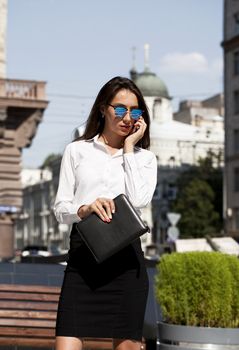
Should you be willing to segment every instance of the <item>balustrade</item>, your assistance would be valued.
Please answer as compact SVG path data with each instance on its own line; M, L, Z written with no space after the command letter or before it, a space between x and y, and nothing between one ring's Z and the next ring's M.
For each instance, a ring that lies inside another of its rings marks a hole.
M45 82L33 81L26 80L0 79L0 98L12 98L30 100L45 100Z

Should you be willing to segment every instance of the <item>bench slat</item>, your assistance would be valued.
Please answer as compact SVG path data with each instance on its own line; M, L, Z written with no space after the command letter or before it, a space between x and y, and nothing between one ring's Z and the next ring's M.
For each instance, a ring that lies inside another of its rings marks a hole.
M0 284L0 346L15 346L38 347L44 348L51 347L53 348L55 344L55 334L56 314L59 298L61 288L59 287L28 285L8 285ZM89 350L112 350L112 339L89 338L84 340L84 349Z
M0 310L0 318L11 318L36 319L40 319L55 320L56 318L56 314L55 312L43 311L27 311L19 310L21 311L13 310Z
M1 345L10 346L17 346L20 344L21 346L36 347L53 347L55 343L54 339L42 339L44 338L39 339L29 338L25 338L5 337L1 337L0 339L0 343Z
M7 336L15 336L15 337L19 336L24 337L22 336L28 337L30 337L29 336L38 338L39 337L47 337L54 338L55 334L55 329L51 328L36 328L16 327L6 327L0 326L0 343L2 338L1 337L2 335Z
M23 346L46 347L53 347L55 344L55 340L47 339L42 339L38 340L31 338L14 338L2 337L4 338L0 338L1 344L4 345L18 345L19 343ZM111 350L112 348L112 340L96 339L98 340L88 340L84 341L84 348L85 350L89 349L94 350L92 349L107 350Z
M27 310L43 310L56 311L58 306L56 301L55 303L52 302L37 302L19 301L15 301L3 300L5 301L0 300L0 309L4 310L5 309L12 309L16 310L17 309L22 310L20 309Z
M49 294L51 295L46 294L32 293L21 293L11 292L7 292L3 291L5 292L0 292L0 300L7 299L13 300L11 299L18 300L34 300L53 301L58 301L59 299L59 295L55 294Z
M21 292L46 293L59 294L60 292L60 287L49 286L35 285L26 285L0 284L0 291L17 291Z
M12 319L0 318L0 326L17 326L34 327L50 328L54 328L55 326L55 321L37 320L32 320L16 319Z
M0 336L3 332L4 335L9 336L14 335L21 336L23 339L23 335L27 337L35 337L39 336L46 337L54 337L55 335L55 330L53 329L43 329L45 328L39 329L30 329L23 327L12 327L8 328L0 327ZM112 339L108 338L84 338L84 345L91 346L92 346L96 343L100 343L105 346L109 344L113 345L112 344ZM1 337L0 337L1 340L3 338Z

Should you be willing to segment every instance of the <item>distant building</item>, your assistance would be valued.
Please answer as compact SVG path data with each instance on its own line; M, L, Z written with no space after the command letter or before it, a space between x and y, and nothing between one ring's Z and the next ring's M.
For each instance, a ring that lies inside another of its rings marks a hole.
M224 209L225 227L226 231L229 235L234 236L239 240L239 2L234 0L224 0L224 40L222 44L224 51L224 83L225 105L225 161L224 184Z
M32 186L38 183L48 181L52 179L52 173L49 168L44 169L32 168L34 169L28 168L23 168L21 172L21 180L22 188L25 188L29 186Z
M15 222L15 248L20 249L27 245L43 245L48 247L49 249L54 246L59 247L62 249L68 249L69 245L69 239L70 227L67 225L59 224L56 219L52 210L52 206L54 202L58 185L61 156L52 162L51 169L23 169L21 175L23 190L23 205L22 210Z
M154 73L149 70L147 64L143 73L137 73L135 69L131 70L131 77L142 92L149 110L151 121L151 150L156 154L159 166L181 166L185 164L191 165L196 163L200 157L205 158L209 150L217 154L223 153L224 147L224 120L223 95L217 95L203 101L193 101L189 100L181 102L179 109L180 110L173 114L172 109L171 100L165 83Z
M223 132L224 110L224 98L223 94L218 94L204 100L186 100L181 102L179 106L179 111L175 112L173 116L174 120L188 124L201 127L216 128Z
M36 181L32 182L32 178L28 185L23 187L23 207L15 223L15 240L17 249L21 249L27 245L48 245L52 231L51 199L53 195L52 190L52 182L49 175L45 176L46 170L35 169L34 173L32 177L36 176ZM29 170L25 169L28 173L29 176ZM24 175L25 170L23 170Z
M153 212L153 241L164 241L166 233L167 221L166 215L169 210L169 203L176 198L177 189L175 185L176 180L180 173L192 165L196 165L200 158L205 158L210 150L211 151L221 157L221 163L216 165L223 166L224 138L224 117L223 96L220 94L202 101L193 101L189 100L181 102L179 109L180 110L173 114L171 100L166 84L154 73L150 71L148 60L148 45L145 46L145 67L142 73L137 72L134 63L130 73L131 78L140 89L144 97L149 110L151 121L150 129L151 141L151 150L155 153L158 163L158 182L152 203L153 205L152 211L147 207L143 212L143 216L147 222L149 221Z

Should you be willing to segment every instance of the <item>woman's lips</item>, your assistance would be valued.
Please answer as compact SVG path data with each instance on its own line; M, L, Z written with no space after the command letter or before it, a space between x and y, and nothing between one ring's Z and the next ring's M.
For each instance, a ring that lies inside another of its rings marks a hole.
M120 125L121 128L125 130L127 130L131 129L132 126L130 125Z

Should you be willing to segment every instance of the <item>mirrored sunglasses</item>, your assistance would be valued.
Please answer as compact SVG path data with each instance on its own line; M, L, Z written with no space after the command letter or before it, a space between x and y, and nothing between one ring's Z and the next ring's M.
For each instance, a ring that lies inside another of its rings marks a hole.
M112 107L113 107L115 112L115 116L121 118L122 118L127 114L128 110L126 107L122 106L114 106L110 104L108 105ZM131 118L135 120L139 119L142 115L143 114L143 110L138 108L133 108L129 110L130 116Z

